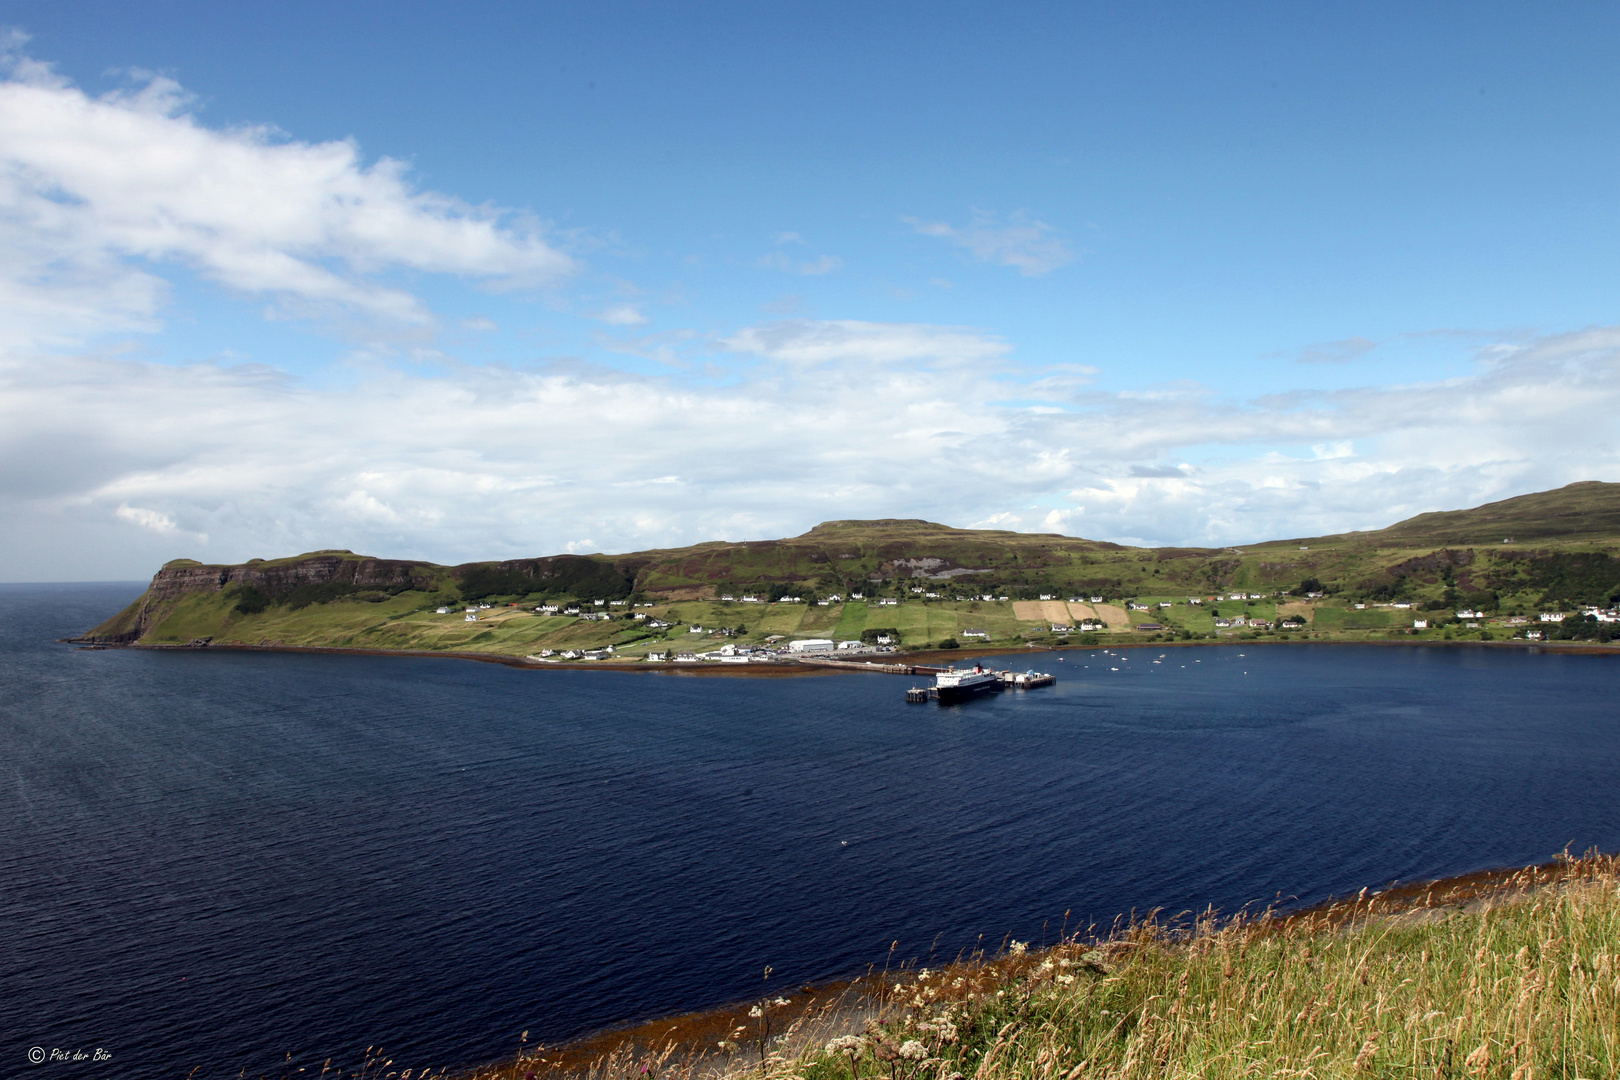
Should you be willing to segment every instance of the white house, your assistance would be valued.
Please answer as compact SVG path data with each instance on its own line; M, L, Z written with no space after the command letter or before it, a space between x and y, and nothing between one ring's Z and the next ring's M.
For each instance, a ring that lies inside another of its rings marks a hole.
M856 650L862 648L862 643L858 640L844 640L837 643L837 649L841 651Z
M1424 629L1428 628L1428 620L1424 619L1414 619L1413 624L1413 629Z
M704 628L699 625L691 625L688 629L689 634L700 634L704 633Z
M479 616L474 612L467 612L464 616L464 622L475 622L479 620Z
M759 603L760 601L759 597L755 595L745 595L741 598L743 603Z
M858 601L864 599L863 593L857 592L852 592L849 599Z
M1090 596L1090 602L1095 603L1099 603L1103 602L1104 598L1100 596Z
M1158 606L1161 610L1164 609L1169 609L1173 606L1172 602L1159 602Z
M987 639L989 636L988 632L982 629L974 628L969 628L962 631L961 636L965 638L983 638Z
M657 652L649 652L646 656L646 660L650 662L666 662L669 655L665 652L659 651Z
M1052 624L1050 628L1052 633L1057 634L1068 634L1071 630L1071 626L1064 624Z
M1106 630L1106 624L1094 621L1083 621L1080 625L1081 632L1101 632Z
M836 646L834 641L830 639L801 639L791 641L788 647L790 652L799 653L833 652Z
M436 614L446 614L450 613L452 609L447 606L441 606L436 609Z
M1220 618L1214 619L1214 625L1218 628L1223 628L1230 627L1232 624L1231 620Z
M1480 613L1471 609L1462 609L1455 613L1457 618L1462 619L1476 619L1481 617Z
M1054 599L1054 596L1050 594L1040 594L1038 598L1042 601L1050 601Z
M893 639L891 635L878 635L876 639L877 644L882 645L888 645L893 643Z
M1561 612L1544 612L1540 614L1540 621L1546 623L1553 623L1562 622L1565 617L1565 613Z
M719 599L722 601L729 602L734 600L733 595L729 594L722 594Z

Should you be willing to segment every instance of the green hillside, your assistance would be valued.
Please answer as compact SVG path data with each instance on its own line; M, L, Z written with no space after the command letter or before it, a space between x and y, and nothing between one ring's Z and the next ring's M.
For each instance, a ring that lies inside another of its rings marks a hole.
M1097 640L1180 640L1301 634L1354 639L1417 631L1419 636L1548 634L1607 641L1609 625L1581 620L1541 628L1538 612L1612 605L1620 594L1620 484L1587 482L1465 510L1420 515L1384 529L1217 549L1128 547L1061 535L961 529L919 520L833 521L792 538L604 555L563 555L447 566L327 551L225 567L178 559L162 568L143 597L87 634L88 641L146 645L225 644L434 650L520 656L543 650L613 649L619 660L677 648L702 651L718 640L749 644L778 635L857 639L868 631L895 630L905 645L1049 643L1074 639L1064 628L1096 623Z

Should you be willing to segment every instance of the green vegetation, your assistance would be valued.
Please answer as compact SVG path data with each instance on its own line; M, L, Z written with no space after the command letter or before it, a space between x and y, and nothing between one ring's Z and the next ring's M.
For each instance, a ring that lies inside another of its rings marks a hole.
M888 971L824 998L809 988L785 998L768 993L748 1008L665 1020L568 1048L535 1048L511 1061L461 1074L468 1080L655 1075L675 1080L754 1076L767 1080L905 1080L1086 1078L1418 1077L1542 1080L1620 1076L1620 869L1612 857L1592 856L1508 874L1491 874L1367 895L1292 916L1204 917L1170 926L1151 916L1099 938L1079 933L1044 951L1011 941L993 957L973 956L934 970Z
M874 641L879 632L897 633L906 648L936 647L972 628L988 635L968 640L1000 647L1075 642L1102 643L1310 637L1346 640L1504 638L1540 631L1547 639L1607 643L1613 625L1573 614L1561 624L1540 624L1538 613L1620 601L1620 484L1583 483L1465 511L1423 515L1387 529L1225 549L1139 549L1063 536L955 529L918 520L831 521L795 538L734 544L718 542L618 556L568 555L451 567L375 559L337 550L221 568L178 559L161 569L145 596L86 636L91 640L163 645L226 644L471 651L503 656L613 646L622 660L673 647L702 651L719 627L741 645L775 636ZM576 603L612 619L592 622L534 609ZM469 623L461 610L474 602L490 606ZM654 620L682 623L669 632L639 626Z

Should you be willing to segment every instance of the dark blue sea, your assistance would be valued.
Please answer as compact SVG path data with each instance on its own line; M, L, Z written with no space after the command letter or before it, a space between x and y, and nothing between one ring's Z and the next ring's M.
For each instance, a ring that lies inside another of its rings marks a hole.
M0 586L0 1076L209 1079L359 1064L366 1045L386 1045L399 1068L478 1063L513 1051L520 1031L549 1042L621 1021L734 1001L754 993L767 963L784 986L857 974L889 955L942 959L1011 936L1034 943L1129 911L1308 901L1388 882L1545 860L1566 847L1620 847L1620 659L1470 648L1284 645L1041 654L1059 685L945 708L905 704L906 678L865 675L750 679L518 669L452 660L205 652L80 651L53 640L88 628L137 595L140 585ZM26 1066L32 1047L109 1051L111 1061Z

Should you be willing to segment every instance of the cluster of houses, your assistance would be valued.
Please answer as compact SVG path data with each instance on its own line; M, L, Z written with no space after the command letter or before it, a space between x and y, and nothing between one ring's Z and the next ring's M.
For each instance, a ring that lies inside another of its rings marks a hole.
M491 604L484 603L482 604L470 605L465 608L464 615L464 622L478 622L480 612L490 610ZM449 606L441 606L435 609L437 614L451 614L454 609Z

